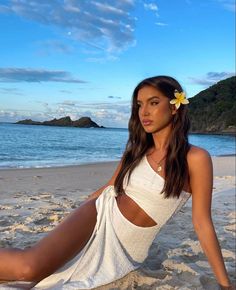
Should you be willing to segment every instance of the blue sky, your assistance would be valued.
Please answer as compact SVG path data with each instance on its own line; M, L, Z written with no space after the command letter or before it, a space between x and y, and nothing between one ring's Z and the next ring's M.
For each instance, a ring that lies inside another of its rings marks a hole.
M218 81L235 74L235 2L231 0L162 0L152 1L130 0L108 1L56 0L0 0L0 121L11 122L27 118L35 120L46 120L68 116L74 120L87 115L100 125L108 127L127 127L130 111L130 103L132 92L137 83L144 78L156 75L169 75L178 79L184 88L189 99Z

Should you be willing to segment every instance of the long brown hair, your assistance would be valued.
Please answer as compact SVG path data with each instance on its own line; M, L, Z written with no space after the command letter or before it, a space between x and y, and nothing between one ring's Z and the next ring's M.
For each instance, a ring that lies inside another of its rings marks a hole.
M121 168L114 182L114 187L117 194L124 194L123 182L126 174L128 173L128 178L127 182L129 182L131 173L141 160L148 150L150 148L154 146L153 138L151 133L146 133L141 124L138 113L137 95L139 90L145 86L151 86L157 89L170 99L174 99L174 91L178 90L179 92L184 91L178 81L171 77L167 76L157 76L145 79L138 84L134 90L132 100L131 116L128 124L129 136L122 158ZM167 151L165 169L165 182L161 194L164 193L164 198L175 197L179 197L183 189L186 178L189 180L189 176L187 160L187 152L189 151L190 145L188 141L188 134L190 127L190 123L188 115L188 109L186 105L180 105L180 106L175 115L173 115L172 124L172 130L169 141L169 145Z

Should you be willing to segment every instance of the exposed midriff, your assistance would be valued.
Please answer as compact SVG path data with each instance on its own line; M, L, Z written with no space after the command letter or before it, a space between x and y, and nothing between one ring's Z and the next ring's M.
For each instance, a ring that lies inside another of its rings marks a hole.
M142 227L149 227L157 225L157 224L142 208L127 195L126 194L122 194L115 197L117 202L117 205L120 211L125 218L135 225Z

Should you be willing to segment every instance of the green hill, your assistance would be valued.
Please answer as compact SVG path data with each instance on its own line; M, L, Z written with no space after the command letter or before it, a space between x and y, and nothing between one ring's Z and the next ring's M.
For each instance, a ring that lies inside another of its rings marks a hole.
M189 112L191 123L191 133L209 133L222 134L227 133L236 134L236 77L234 76L221 81L216 84L201 92L189 99Z

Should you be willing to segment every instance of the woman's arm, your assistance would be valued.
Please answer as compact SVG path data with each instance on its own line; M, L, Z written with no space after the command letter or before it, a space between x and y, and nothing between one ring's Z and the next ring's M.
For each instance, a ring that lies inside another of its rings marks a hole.
M188 160L190 179L190 184L192 191L192 222L202 248L207 257L212 269L219 284L223 286L230 286L230 281L225 266L222 254L213 223L211 215L212 188L213 186L213 169L211 157L207 151L203 149L194 146L188 155Z
M32 247L27 249L0 249L0 280L9 281L17 280L28 281L38 281L54 272L61 266L74 256L81 250L88 240L94 228L96 221L96 214L95 200L103 191L106 187L113 184L121 166L121 161L120 161L111 179L102 187L93 193L75 210L58 225L54 230L49 233L41 240Z

